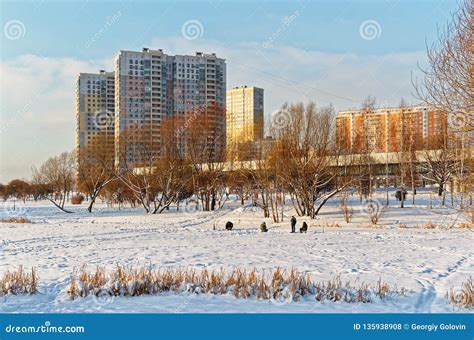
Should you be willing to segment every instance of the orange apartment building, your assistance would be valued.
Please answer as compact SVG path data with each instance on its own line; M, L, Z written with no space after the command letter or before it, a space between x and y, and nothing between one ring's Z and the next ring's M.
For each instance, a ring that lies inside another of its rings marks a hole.
M429 107L423 106L414 106L401 108L382 108L367 112L363 110L351 110L339 112L336 118L336 140L339 147L344 150L356 153L366 152L370 153L397 152L403 150L419 150L431 147L440 137L445 136L447 129L447 117L445 113L438 112Z

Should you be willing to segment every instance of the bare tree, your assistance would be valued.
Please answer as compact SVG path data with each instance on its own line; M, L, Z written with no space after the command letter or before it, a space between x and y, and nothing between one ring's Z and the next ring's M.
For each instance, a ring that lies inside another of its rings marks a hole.
M474 67L473 61L474 37L474 3L470 0L460 0L458 9L452 16L450 21L444 28L439 30L437 41L427 48L428 60L428 68L421 68L424 77L420 80L414 78L413 83L417 97L426 103L434 107L439 111L447 113L448 121L453 128L453 132L463 144L462 148L472 148L474 140ZM470 184L465 188L470 188L470 194L472 198L472 181L474 181L472 174L473 162L471 158L462 160L463 165L459 169L463 169L463 178L470 178ZM474 207L471 203L471 211L472 221L474 224Z
M151 214L160 213L169 208L172 203L177 203L190 192L191 168L188 162L183 157L175 130L176 121L171 118L162 120L161 129L161 138L159 146L151 142L153 138L146 126L136 129L127 131L121 134L123 149L120 154L120 164L117 176L129 190L146 211Z
M185 157L190 162L192 169L192 174L193 190L199 198L205 211L215 210L218 202L222 202L223 198L228 194L226 186L223 181L224 177L225 143L221 142L225 139L225 130L221 130L215 121L214 117L214 113L219 112L220 109L216 107L203 107L193 113L192 117L196 117L196 119L186 122L186 128L182 130L186 146Z
M254 183L252 179L251 172L247 169L247 165L249 162L245 163L241 162L234 162L232 165L232 171L229 177L227 177L227 181L229 182L230 188L233 193L235 193L240 200L242 206L244 205L246 200L250 199L254 188Z
M325 107L318 110L315 104L311 102L306 105L301 104L283 105L280 115L286 115L285 124L279 124L273 127L274 136L277 140L276 147L273 153L277 175L282 186L288 190L293 200L294 206L298 214L315 218L323 206L334 196L349 185L347 178L340 175L339 165L340 157L334 137L334 130L335 126L334 111L332 107Z
M340 207L343 214L344 219L346 223L350 223L352 219L354 211L354 209L348 204L349 194L348 190L342 190L340 194L341 205Z
M275 155L275 151L279 142L278 141L274 143L272 150L269 153L259 152L254 163L254 168L250 172L251 177L257 191L255 192L253 197L254 203L262 208L265 218L272 216L273 221L277 223L283 220L284 198L285 194L283 190L281 181L279 179L277 172L277 164Z
M421 160L420 166L423 172L422 177L438 185L438 196L442 197L442 205L445 206L445 196L446 184L452 180L458 165L458 161L454 152L447 131L444 134L431 143L431 147L424 150L423 153L423 160Z
M376 100L373 96L368 96L363 100L361 113L359 120L356 124L355 134L352 152L357 155L357 161L359 172L358 180L360 201L362 202L363 197L366 198L372 194L373 184L373 160L371 156L374 146L372 141L376 140L374 133L379 133L374 126L370 124L375 107Z
M156 164L160 156L160 150L159 146L153 145L150 141L152 137L151 132L145 127L135 127L121 133L119 137L121 140L121 149L118 154L119 160L119 166L117 170L117 176L123 183L133 194L136 199L142 206L147 214L152 212L158 190L155 176Z
M412 196L412 204L415 204L416 166L416 155L417 143L421 143L422 141L416 139L418 134L416 130L421 125L421 117L419 117L419 112L414 112L408 108L404 99L402 98L399 107L401 112L398 118L397 128L395 142L396 140L396 156L398 161L399 189L401 193L401 208L404 208L405 198L404 193L409 185L411 186Z
M449 116L451 124L456 127L459 132L468 132L472 141L472 132L474 128L474 65L472 61L472 56L474 45L474 3L470 0L460 1L460 7L452 16L451 20L446 27L438 32L438 40L427 49L428 59L428 65L426 69L420 68L424 75L422 80L414 79L413 81L417 97L442 112L446 112Z
M177 137L175 131L175 127L174 120L172 118L162 121L162 144L160 157L155 164L153 173L155 177L155 184L157 193L153 203L153 208L152 213L160 213L169 208L172 203L176 203L178 206L181 199L188 196L191 192L191 167L188 161L185 160L180 152Z
M88 194L90 201L87 209L90 213L97 198L105 187L116 178L113 149L106 135L97 135L83 148L78 151L78 167L77 171L78 185L78 189Z
M453 134L452 139L453 146L452 151L456 160L456 165L455 172L454 176L457 181L457 187L460 194L460 209L463 211L468 203L466 195L473 192L473 186L472 175L471 175L474 164L471 149L467 147L466 134L462 133L460 134ZM452 189L454 189L454 185L452 185Z
M49 189L47 193L44 194L44 198L48 200L61 210L67 213L71 213L71 211L65 209L64 206L68 196L73 189L75 184L75 157L73 153L64 152L58 156L52 157L50 158L41 165L39 169L33 168L33 176L32 183L42 185L47 185Z

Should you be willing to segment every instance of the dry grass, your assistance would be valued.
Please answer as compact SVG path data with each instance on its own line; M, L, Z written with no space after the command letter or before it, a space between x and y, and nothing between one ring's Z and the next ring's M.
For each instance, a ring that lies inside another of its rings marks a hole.
M26 223L33 223L28 218L22 217L11 217L13 218L8 218L0 219L0 222L3 223L17 223L21 224Z
M369 223L365 224L360 224L359 227L366 228L375 229L382 228L382 226L380 225Z
M223 269L217 270L174 269L152 270L148 268L128 268L119 266L108 275L102 267L97 267L95 271L89 273L83 268L72 275L68 293L71 298L84 297L90 295L108 294L112 296L125 296L156 295L164 292L185 293L205 293L218 295L231 294L237 298L254 298L262 300L275 300L298 301L302 296L315 295L317 301L329 300L334 301L342 300L348 302L370 302L377 296L382 299L394 295L404 295L406 290L391 289L387 284L380 281L374 287L364 284L357 287L348 284L342 285L339 277L325 283L314 283L309 275L301 274L294 269L288 271L278 268L270 272L259 272L255 269L248 271L238 268L226 273Z
M334 279L319 283L316 286L316 294L315 299L320 302L327 301L337 302L340 301L350 303L368 303L373 301L377 298L383 300L389 298L393 298L397 296L403 296L409 292L404 288L398 289L395 285L393 288L387 283L379 279L374 287L368 284L363 282L358 285L353 285L348 281L343 284L340 276L336 276Z
M307 294L312 283L309 277L301 275L294 270L288 272L278 268L273 272L270 279L263 273L258 273L255 269L248 272L238 268L226 274L223 269L210 271L205 269L199 271L194 269L177 269L169 268L154 271L148 268L128 268L119 266L108 275L102 267L97 267L95 271L90 273L83 268L79 271L73 274L69 288L68 293L71 298L82 297L89 295L103 294L104 290L111 296L135 296L151 294L159 294L163 292L171 292L180 293L185 292L214 294L218 295L230 293L239 298L247 298L254 296L259 299L286 298L290 295L296 300L300 296Z
M435 224L430 221L427 223L426 223L423 225L422 226L423 229L434 229L439 227L439 225Z
M406 229L407 228L406 224L398 224L398 228L402 229Z
M469 278L467 281L462 283L461 289L455 291L452 287L446 294L446 298L449 303L456 306L466 308L474 308L474 282L472 278Z
M322 227L329 228L341 228L341 225L337 224L339 223L334 222L328 223L330 222L324 222L322 225Z
M461 223L456 226L461 229L465 229L474 228L474 224L470 223Z
M0 280L0 296L11 294L17 295L20 294L33 294L37 293L37 276L34 268L31 269L31 271L25 271L22 266L19 266L18 270L12 272L6 271Z

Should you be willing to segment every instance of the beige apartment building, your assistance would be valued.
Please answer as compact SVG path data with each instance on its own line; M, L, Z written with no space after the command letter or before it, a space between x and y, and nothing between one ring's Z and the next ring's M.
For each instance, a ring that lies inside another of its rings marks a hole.
M102 70L97 73L80 73L77 79L76 86L76 153L79 155L80 150L87 146L98 143L106 143L110 153L113 157L114 141L114 87L115 83L114 76L114 72L107 72Z
M336 119L336 138L338 146L344 150L357 153L362 152L376 153L387 152L396 152L409 149L414 150L420 150L429 147L445 135L447 128L447 118L446 114L425 106L414 106L410 107L380 108L368 112L361 110L351 110L339 112Z
M264 134L264 90L261 88L244 86L240 86L227 91L226 100L226 141L228 150L240 144L248 142L253 142L262 139Z

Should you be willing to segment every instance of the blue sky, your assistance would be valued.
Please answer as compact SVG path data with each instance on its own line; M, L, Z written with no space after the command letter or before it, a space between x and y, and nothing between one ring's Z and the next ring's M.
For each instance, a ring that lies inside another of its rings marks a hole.
M2 60L34 51L43 55L59 57L68 56L95 58L106 56L119 49L137 49L148 43L154 36L180 36L182 23L191 19L199 20L204 28L203 38L229 44L246 41L263 41L272 34L282 18L299 10L300 16L287 32L279 38L279 43L301 48L332 52L376 53L398 52L419 50L427 39L432 40L436 32L436 24L444 24L457 1L364 0L358 1L339 0L331 1L229 1L210 0L189 2L171 1L139 1L135 2L121 1L34 1L2 3L2 21L15 18L25 23L28 31L21 43L11 42L2 36ZM119 10L123 15L94 49L84 53L84 42L104 24L104 19L113 15ZM376 20L381 26L383 36L375 42L360 41L359 24L368 19Z
M358 106L366 95L375 95L379 106L395 106L403 96L410 103L418 102L412 97L411 76L417 73L417 63L425 63L425 42L431 42L436 38L437 26L444 26L457 5L455 0L421 1L398 0L362 1L175 1L40 1L1 2L0 18L3 30L0 47L0 115L1 119L0 140L0 183L15 177L29 177L31 166L37 165L49 156L74 148L74 84L77 73L113 68L113 56L119 49L138 50L143 47L162 48L168 53L192 54L196 51L214 52L227 60L228 88L243 84L259 86L265 89L265 113L267 117L286 101L315 101L320 106L331 104L338 110ZM198 34L190 39L183 31L189 21L197 27Z

